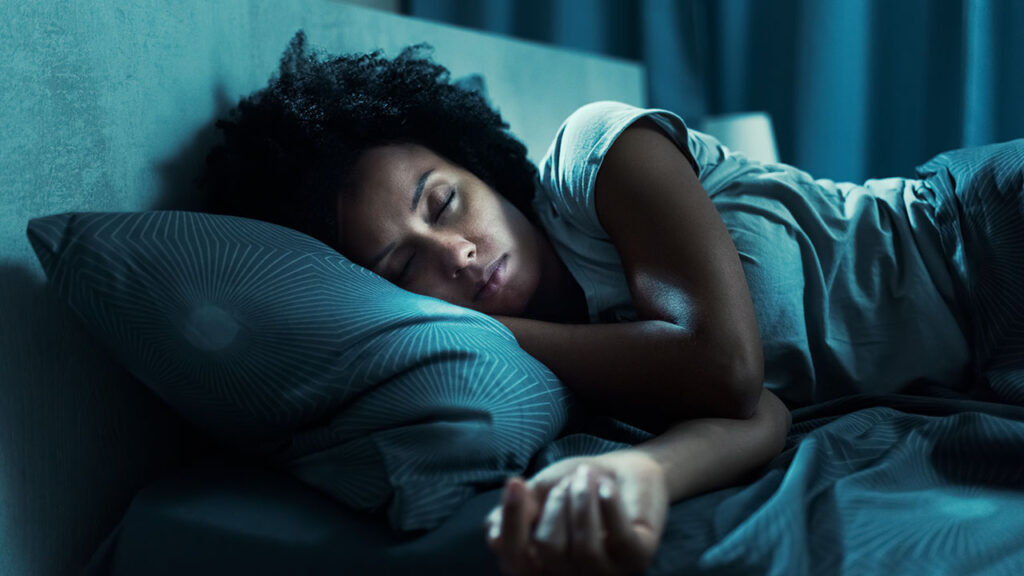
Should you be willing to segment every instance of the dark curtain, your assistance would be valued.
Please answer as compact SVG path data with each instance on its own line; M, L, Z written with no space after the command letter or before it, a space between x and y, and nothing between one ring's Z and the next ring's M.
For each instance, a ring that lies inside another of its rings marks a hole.
M1024 0L404 0L402 9L406 14L608 56L641 61L647 67L649 106L672 109L699 130L703 116L755 110L767 111L773 120L781 160L821 177L858 182L870 177L911 175L914 166L947 149L1024 137Z

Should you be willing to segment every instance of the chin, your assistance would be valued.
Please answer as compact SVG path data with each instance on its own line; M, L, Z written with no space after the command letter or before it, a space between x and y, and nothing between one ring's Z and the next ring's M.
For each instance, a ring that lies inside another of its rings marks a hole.
M498 314L514 317L524 317L528 307L527 303L516 299L516 301L508 303L503 306L504 310Z

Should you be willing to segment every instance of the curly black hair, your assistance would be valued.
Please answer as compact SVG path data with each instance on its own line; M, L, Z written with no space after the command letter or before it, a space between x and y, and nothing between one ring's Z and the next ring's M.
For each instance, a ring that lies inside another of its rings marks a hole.
M336 248L338 235L336 197L351 184L351 170L362 153L373 146L408 142L422 145L469 171L506 198L532 221L537 221L531 206L538 169L527 159L525 146L508 131L508 125L479 92L451 83L449 69L431 60L432 47L427 44L410 45L391 61L380 52L321 57L307 51L305 33L300 29L290 42L269 85L244 98L216 126L223 131L224 142L212 148L199 182L205 198L207 212L234 215L268 221L298 230Z

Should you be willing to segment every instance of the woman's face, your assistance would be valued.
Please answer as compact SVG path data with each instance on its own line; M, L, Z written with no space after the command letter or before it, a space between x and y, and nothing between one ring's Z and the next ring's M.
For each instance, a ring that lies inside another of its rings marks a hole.
M402 288L492 315L520 316L537 290L541 274L539 233L520 211L474 175L422 146L410 144L395 144L368 149L354 167L354 187L338 196L339 250L353 261L373 271Z

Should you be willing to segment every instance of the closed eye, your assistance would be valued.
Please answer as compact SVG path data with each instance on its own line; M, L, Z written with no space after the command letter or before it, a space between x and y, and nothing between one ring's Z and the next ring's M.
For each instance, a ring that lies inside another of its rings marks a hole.
M434 219L434 223L438 222L453 200L455 195L455 189L450 189L445 201L439 209ZM406 279L416 252L413 252L408 259L396 279L396 283L403 283Z
M448 194L445 201L438 211L436 215L434 221L435 223L439 221L442 215L448 207L454 198L455 194L455 190L451 189Z

